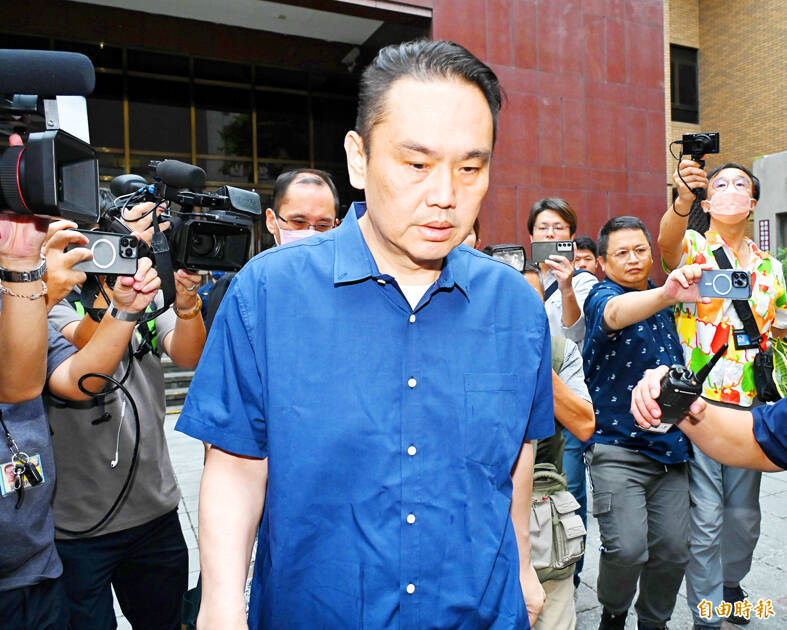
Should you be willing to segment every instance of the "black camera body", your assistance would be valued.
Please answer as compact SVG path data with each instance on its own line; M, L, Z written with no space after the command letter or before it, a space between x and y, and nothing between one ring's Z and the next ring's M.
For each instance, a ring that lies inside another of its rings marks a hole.
M205 173L201 168L173 160L150 162L150 168L155 173L156 183L150 184L136 175L122 175L112 180L112 191L126 196L122 205L128 207L146 201L162 202L171 201L182 208L161 216L170 220L171 226L166 235L173 268L196 269L211 271L237 271L248 261L253 222L263 217L260 196L255 192L224 185L213 193L197 192L179 189L184 184L197 188L204 186ZM112 232L120 229L129 230L117 219L123 210L118 206L122 195L104 222ZM140 255L153 255L143 246ZM203 212L193 212L198 206Z
M720 136L719 132L703 132L697 133L682 134L682 154L691 156L692 160L699 163L701 168L704 168L704 161L701 156L708 154L717 154L720 150Z
M0 157L0 210L9 210L18 214L36 214L66 218L84 224L97 223L99 215L98 161L95 150L86 142L60 129L60 114L56 95L86 95L92 92L96 76L91 61L82 54L45 51L0 50L0 134L28 133L24 145L9 146Z

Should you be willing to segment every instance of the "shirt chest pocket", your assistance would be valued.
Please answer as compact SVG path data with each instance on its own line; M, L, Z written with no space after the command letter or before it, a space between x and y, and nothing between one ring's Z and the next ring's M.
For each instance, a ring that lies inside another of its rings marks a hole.
M465 419L463 435L464 454L467 459L489 465L497 463L509 450L503 442L508 434L507 428L515 425L517 416L516 375L508 373L479 373L464 375L465 397Z

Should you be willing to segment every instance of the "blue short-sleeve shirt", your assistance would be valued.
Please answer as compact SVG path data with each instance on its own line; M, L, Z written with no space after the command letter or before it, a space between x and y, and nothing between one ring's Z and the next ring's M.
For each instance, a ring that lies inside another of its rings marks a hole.
M767 457L780 468L787 469L787 400L783 399L772 405L763 405L752 410L753 418L753 430L755 439Z
M585 319L587 328L583 353L586 383L594 405L596 420L596 430L585 446L598 442L632 449L665 464L686 462L691 454L689 440L675 426L664 434L641 430L630 413L631 392L646 370L661 365L683 364L683 356L671 309L663 309L645 320L609 334L603 325L604 310L610 299L635 289L626 288L610 280L605 280L593 286L584 304ZM649 282L649 288L654 288L653 282Z
M234 279L217 314L177 429L233 453L270 459L266 504L260 528L249 615L249 628L524 628L529 626L520 585L517 545L509 512L512 493L511 471L524 439L545 438L554 432L549 331L542 303L520 274L505 264L461 245L447 256L441 275L412 310L393 277L379 273L357 223L366 206L355 203L340 228L257 255Z

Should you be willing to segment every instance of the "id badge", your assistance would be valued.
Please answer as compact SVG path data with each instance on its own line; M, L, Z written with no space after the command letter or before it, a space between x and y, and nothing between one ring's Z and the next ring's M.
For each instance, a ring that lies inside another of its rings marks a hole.
M15 491L15 466L14 462L11 461L0 464L0 494L4 497L9 495L14 495ZM43 485L46 481L39 454L34 454L29 457L29 462L38 472L41 476L42 480L39 485ZM24 478L24 490L29 489L33 487L27 478Z
M759 348L759 340L752 341L744 329L734 329L733 332L734 345L737 350L743 350Z

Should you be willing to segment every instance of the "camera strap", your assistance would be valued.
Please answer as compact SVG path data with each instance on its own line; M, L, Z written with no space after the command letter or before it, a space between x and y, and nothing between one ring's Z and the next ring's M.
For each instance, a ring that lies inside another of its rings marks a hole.
M157 317L167 310L174 303L176 294L174 272L168 241L159 226L159 217L155 206L152 212L152 225L154 230L151 243L151 247L155 260L155 264L161 283L161 288L163 295L163 306L152 313L146 313L139 321L145 323Z
M760 333L748 300L739 300L735 299L731 301L737 314L742 323L744 332L749 338L749 344L739 344L736 337L736 349L760 348L763 352L767 349L767 336ZM723 248L722 246L712 251L720 269L731 269L733 268Z

